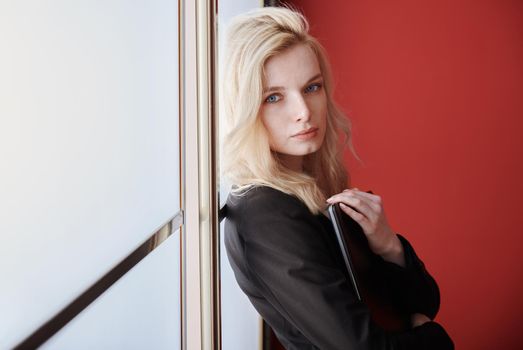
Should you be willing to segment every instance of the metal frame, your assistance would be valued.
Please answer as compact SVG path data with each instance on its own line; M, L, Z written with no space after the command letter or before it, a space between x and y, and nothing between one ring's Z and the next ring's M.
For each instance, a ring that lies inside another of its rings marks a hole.
M181 68L182 96L183 151L184 187L182 201L186 216L185 224L182 230L182 304L182 349L221 349L219 266L218 213L216 168L215 93L215 69L214 65L215 29L215 1L198 0L194 1L182 1L182 47Z

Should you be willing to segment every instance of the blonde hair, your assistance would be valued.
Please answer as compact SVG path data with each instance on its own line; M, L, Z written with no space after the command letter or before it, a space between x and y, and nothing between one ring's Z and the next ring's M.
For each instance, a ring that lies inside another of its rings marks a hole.
M228 32L226 53L223 66L221 95L220 99L223 129L221 170L224 176L235 186L232 191L238 195L255 185L268 186L297 197L315 214L324 210L326 197L340 192L348 186L349 176L341 161L342 147L347 145L354 152L351 142L350 122L333 101L332 92L332 78L327 58L323 48L316 39L308 34L308 24L303 15L291 9L278 7L268 7L254 10L234 18ZM286 168L279 161L275 153L270 150L268 133L258 115L262 100L264 65L269 58L280 53L297 44L303 44L312 49L318 60L322 74L327 101L327 124L324 142L317 152L305 156L304 166L305 172L301 173ZM338 137L340 131L345 134L345 141L341 146Z

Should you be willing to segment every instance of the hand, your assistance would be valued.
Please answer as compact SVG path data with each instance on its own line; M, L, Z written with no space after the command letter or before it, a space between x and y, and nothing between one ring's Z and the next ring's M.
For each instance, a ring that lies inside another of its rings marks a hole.
M340 208L361 226L369 242L369 246L374 253L380 255L386 260L393 262L401 266L405 266L403 247L397 236L390 227L387 221L380 196L358 190L356 187L352 189L348 189L327 199L329 204L340 203Z
M427 322L430 322L431 320L429 317L423 314L419 313L415 313L411 315L411 323L413 328L416 327L420 326Z

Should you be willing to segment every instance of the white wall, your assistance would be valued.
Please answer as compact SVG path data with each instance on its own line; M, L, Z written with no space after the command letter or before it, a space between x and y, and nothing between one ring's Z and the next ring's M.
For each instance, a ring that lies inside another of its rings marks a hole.
M234 274L229 264L226 254L223 237L223 222L220 226L221 233L221 285L222 311L222 346L223 350L231 350L258 349L260 344L262 334L261 329L260 317L248 299L239 287L235 279ZM236 15L254 8L262 7L262 1L258 0L220 0L218 3L218 24L219 58L223 52L225 38L224 33L230 19ZM220 203L225 203L229 189L225 183L220 183Z
M27 0L0 2L0 209L0 349L15 345L82 292L179 211L178 68L178 2L163 0L134 1L116 0ZM129 299L130 306L140 286L148 290L147 281L139 282L143 275L133 274L135 280L119 291L119 299ZM165 262L157 261L155 270L167 279L172 277L171 256ZM115 304L99 302L108 311L98 310L99 315L108 314ZM83 329L86 336L97 338L97 329ZM171 303L161 298L150 301L154 303ZM162 319L162 314L148 317Z

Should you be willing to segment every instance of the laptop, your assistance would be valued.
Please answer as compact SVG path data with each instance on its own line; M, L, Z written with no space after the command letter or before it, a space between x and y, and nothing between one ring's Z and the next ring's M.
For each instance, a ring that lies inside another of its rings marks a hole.
M387 331L403 331L410 328L410 313L405 310L398 299L398 293L390 288L384 280L383 270L379 268L384 264L382 259L371 251L366 237L360 225L349 216L343 212L338 203L328 206L328 211L345 264L352 287L358 300L364 303L369 307L372 318L380 327Z

